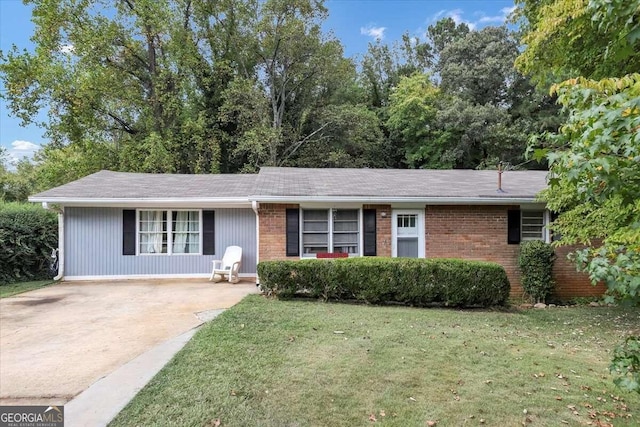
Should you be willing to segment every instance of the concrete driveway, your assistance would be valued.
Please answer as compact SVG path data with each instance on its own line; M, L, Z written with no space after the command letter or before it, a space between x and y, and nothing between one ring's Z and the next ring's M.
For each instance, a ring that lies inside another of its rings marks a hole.
M158 344L183 333L204 323L195 313L230 307L250 293L258 293L255 284L250 282L234 284L190 280L176 281L137 281L66 282L0 300L0 405L17 404L64 404L99 379Z

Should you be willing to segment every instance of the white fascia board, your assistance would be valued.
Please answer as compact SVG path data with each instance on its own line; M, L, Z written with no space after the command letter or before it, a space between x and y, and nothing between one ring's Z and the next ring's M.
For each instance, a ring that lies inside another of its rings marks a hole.
M249 200L265 203L351 203L378 204L417 203L436 205L510 205L540 203L535 197L516 197L512 198L506 197L397 197L345 196L265 196L251 196Z
M246 197L240 198L135 198L76 198L66 197L54 198L31 197L27 200L31 202L44 202L64 206L103 207L130 207L142 208L149 207L161 207L165 208L180 207L200 208L209 207L240 208L251 208L251 203Z

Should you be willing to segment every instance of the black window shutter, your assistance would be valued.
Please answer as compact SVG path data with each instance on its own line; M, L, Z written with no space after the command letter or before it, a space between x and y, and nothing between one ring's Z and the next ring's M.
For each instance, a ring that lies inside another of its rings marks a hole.
M211 210L203 210L202 215L203 245L203 255L215 255L215 211Z
M521 219L520 210L508 210L508 244L519 244L521 239L520 237L521 233Z
M136 210L123 210L123 250L122 255L136 255Z
M364 250L363 252L364 256L376 256L376 209L363 209L363 236Z
M286 209L286 256L299 256L299 209Z

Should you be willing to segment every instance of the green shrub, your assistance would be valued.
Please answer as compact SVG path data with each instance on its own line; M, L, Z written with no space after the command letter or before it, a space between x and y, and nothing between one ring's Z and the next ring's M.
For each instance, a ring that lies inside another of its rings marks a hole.
M51 252L58 246L57 221L57 215L50 211L44 210L41 206L22 203L0 203L0 284L21 281L51 278L49 267Z
M326 300L356 300L374 304L392 302L421 306L437 303L449 306L483 306L504 305L509 297L510 285L504 268L498 264L454 259L421 259L372 257L341 259L284 261L267 261L259 263L258 270L261 287L269 294L281 298L290 298L296 296L306 296Z
M553 247L549 244L539 241L529 241L521 243L518 258L518 262L521 272L521 281L524 291L537 302L544 302L554 289L555 284L552 277L553 264L556 257Z
M623 343L616 347L614 354L614 358L610 366L610 370L616 377L613 382L619 387L627 391L640 393L640 336L629 336Z

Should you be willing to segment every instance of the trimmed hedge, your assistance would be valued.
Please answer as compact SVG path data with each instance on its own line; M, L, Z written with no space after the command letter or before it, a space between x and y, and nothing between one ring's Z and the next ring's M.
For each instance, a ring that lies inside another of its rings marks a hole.
M448 306L487 306L503 305L507 302L511 287L505 271L501 264L454 259L425 259L369 257L325 260L267 261L259 263L258 270L261 286L267 294L282 298L290 298L297 295L328 300L356 300L374 304L393 302L417 306L423 306L438 303Z
M555 286L553 278L553 267L556 257L554 249L550 244L540 241L528 241L520 244L518 259L518 263L521 271L521 281L524 291L537 302L544 302L552 292Z
M37 205L22 203L0 203L0 284L31 280L46 279L51 277L49 270L50 259L52 250L58 246L57 242L58 238L57 230L58 226L56 214Z

